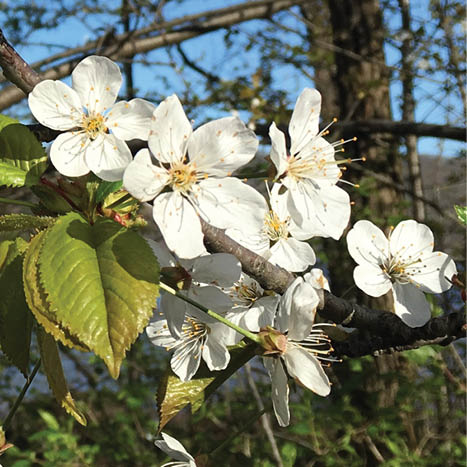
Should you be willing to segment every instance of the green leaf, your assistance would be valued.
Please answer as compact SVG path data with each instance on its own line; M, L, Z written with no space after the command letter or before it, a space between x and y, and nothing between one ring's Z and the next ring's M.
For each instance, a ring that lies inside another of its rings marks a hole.
M40 281L47 296L47 300L57 319L57 322L104 360L112 377L117 378L125 353L146 326L155 308L159 290L159 267L155 256L145 240L133 231L127 230L110 219L99 218L94 225L89 225L78 213L69 213L58 220L47 232L39 257Z
M50 387L58 403L82 425L86 426L87 422L85 417L77 407L69 390L66 382L58 350L57 344L51 335L45 332L42 328L38 328L37 336L41 358L42 367L46 375Z
M9 360L13 364L27 377L32 324L32 316L26 302L22 282L22 271L23 255L27 248L27 242L18 237L15 241L8 241L0 243L0 345L3 352Z
M41 144L30 130L24 125L20 124L11 118L0 115L0 185L15 186L31 186L37 183L40 177L47 167L47 156L44 149Z
M186 406L191 403L193 413L199 410L206 398L210 395L222 384L249 360L255 356L256 348L255 344L249 346L231 351L231 358L228 366L224 370L212 372L208 369L206 365L202 364L199 370L190 381L182 382L169 368L166 372L164 378L159 385L157 395L157 402L159 414L159 422L158 433L160 433L166 424L180 411Z
M9 214L0 216L0 231L4 232L9 231L22 231L32 229L43 229L48 227L54 223L56 219L52 217L44 216L37 216L26 214Z
M122 187L123 183L122 179L121 181L111 182L107 182L105 181L101 182L96 192L96 196L95 200L97 204L103 201L108 195L117 191Z
M38 262L39 256L45 236L45 232L39 232L31 241L23 263L23 281L25 296L30 309L37 321L44 329L48 333L68 347L83 351L90 351L87 347L58 322L55 314L50 308L49 304L46 299L46 295L39 280Z
M462 224L467 225L467 206L464 206L454 205L454 208L458 217L459 222Z

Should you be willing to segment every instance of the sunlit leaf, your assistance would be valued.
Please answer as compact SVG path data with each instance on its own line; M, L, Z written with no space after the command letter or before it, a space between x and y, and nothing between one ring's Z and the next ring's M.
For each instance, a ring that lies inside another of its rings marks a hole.
M30 130L26 126L21 124L6 116L0 115L0 185L13 186L30 186L36 184L47 166L47 156L44 149L41 144Z
M255 346L251 345L244 348L238 349L231 352L231 358L228 367L220 371L210 372L206 365L201 365L200 369L190 381L184 382L179 379L169 368L166 373L158 388L157 398L159 415L159 423L158 432L161 432L165 425L181 410L190 403L194 413L201 407L207 397L211 394L232 375L255 355Z
M32 324L32 316L26 302L22 284L22 273L23 255L27 248L27 242L18 237L15 241L8 241L0 243L0 345L7 358L27 377L28 371L29 355Z
M46 299L46 295L39 280L38 260L45 236L45 232L39 232L31 241L23 263L23 280L25 296L30 309L38 322L44 329L48 333L68 347L83 351L90 351L76 336L71 334L69 330L58 322L55 314Z
M117 191L122 187L123 183L123 181L110 182L102 181L96 191L95 200L98 203L102 202L108 195Z
M454 208L458 217L459 222L465 225L467 225L467 206L464 206L454 205Z
M135 232L126 229L109 219L100 218L91 226L78 213L69 213L58 220L47 232L39 257L40 280L58 322L96 354L104 360L112 377L117 378L125 354L142 330L146 327L156 305L159 287L159 267L155 256L145 240Z
M44 216L38 216L26 214L8 214L0 216L0 231L4 232L7 231L20 231L32 229L43 229L48 227L54 223L56 219L52 217Z
M51 335L45 332L42 328L38 328L37 336L41 358L42 367L46 375L50 387L58 403L82 425L86 426L87 422L85 417L77 407L69 391L65 378L56 342Z

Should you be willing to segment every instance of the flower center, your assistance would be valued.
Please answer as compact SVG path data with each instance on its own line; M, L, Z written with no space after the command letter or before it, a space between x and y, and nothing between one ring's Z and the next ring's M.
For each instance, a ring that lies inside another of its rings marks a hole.
M108 132L108 128L105 124L105 119L101 114L97 113L97 114L92 113L89 115L83 115L81 124L86 134L91 140L95 140L99 134L103 134Z
M308 336L304 340L297 342L289 340L287 344L290 347L299 347L305 350L320 360L323 361L333 362L338 359L329 356L334 350L330 338L327 336L322 328L324 326L331 326L331 324L323 323L313 325Z
M265 233L271 241L276 242L282 238L286 239L288 236L288 225L291 219L287 218L285 221L281 221L278 215L273 211L271 210L266 214L263 229Z
M184 193L186 193L190 191L192 187L197 181L197 173L193 166L189 164L185 164L184 162L177 162L170 167L169 172L170 178L169 183L174 191L178 191Z
M261 296L261 294L257 287L254 283L248 285L242 282L238 282L233 288L233 291L230 295L233 299L235 303L235 306L242 306L251 307L257 299L258 300Z

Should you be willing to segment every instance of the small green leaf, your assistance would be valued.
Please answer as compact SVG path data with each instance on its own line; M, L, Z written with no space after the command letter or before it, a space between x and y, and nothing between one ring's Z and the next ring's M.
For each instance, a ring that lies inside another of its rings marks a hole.
M467 206L464 206L454 205L454 208L458 217L459 222L465 225L467 225Z
M123 181L110 182L102 181L104 182L101 182L98 188L97 188L95 201L98 203L102 202L108 195L117 191L122 187L123 183Z
M0 323L0 343L2 350L9 360L27 377L32 324L32 316L26 302L22 284L22 271L23 255L27 248L27 242L18 237L15 241L7 241L0 244Z
M40 177L47 167L47 156L44 149L41 144L30 130L26 126L19 123L8 117L0 115L0 185L12 186L16 187L21 186L31 186L37 183Z
M46 295L39 281L38 262L40 251L42 247L45 236L45 232L39 232L31 241L23 263L23 280L25 296L30 309L37 321L44 329L48 333L68 347L83 351L90 351L87 347L74 336L70 334L69 330L58 322L55 314L50 308L49 304L46 299Z
M85 417L77 407L68 388L65 378L58 350L57 344L51 335L45 332L42 328L38 328L37 336L41 357L42 367L46 375L51 389L58 403L82 425L86 426L87 422Z
M32 229L43 229L48 227L54 223L56 219L52 217L44 216L37 216L25 214L9 214L0 216L0 232L15 231L22 231Z
M40 200L41 207L53 213L63 214L73 210L72 206L68 202L64 197L59 194L49 186L41 184L30 187L33 192Z
M145 240L135 232L126 229L109 219L100 218L91 226L78 213L69 213L58 220L47 232L39 257L40 282L47 296L47 300L57 319L57 322L104 360L112 377L117 378L126 352L146 326L154 310L159 291L159 267L155 256Z
M220 371L210 372L206 365L202 364L199 370L191 380L186 382L181 381L169 368L166 372L164 378L159 385L157 395L157 403L159 410L159 423L158 432L160 433L166 424L181 410L190 403L194 413L201 407L205 400L210 395L223 383L256 354L256 345L249 345L249 346L231 351L231 358L229 364L225 369Z

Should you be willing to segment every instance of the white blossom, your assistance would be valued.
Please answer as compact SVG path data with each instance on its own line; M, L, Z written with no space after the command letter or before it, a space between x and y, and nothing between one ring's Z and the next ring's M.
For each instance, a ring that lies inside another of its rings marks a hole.
M142 99L134 99L128 102L123 101L115 103L122 81L122 77L118 66L107 57L91 56L81 61L72 72L72 88L60 81L46 80L37 84L29 96L28 101L32 113L41 124L56 130L67 131L57 136L50 149L50 158L56 169L63 175L74 177L85 175L91 171L104 180L111 181L121 180L125 169L132 159L132 155L125 141L136 138L148 140L149 126L154 109L154 105Z
M255 135L237 117L229 117L213 121L201 126L193 132L190 124L177 97L173 95L163 101L154 112L148 143L151 153L145 149L141 150L126 170L123 178L125 189L141 201L153 200L153 216L169 248L182 258L193 258L205 253L199 216L208 223L219 228L229 228L239 225L252 232L257 224L262 222L262 215L266 210L266 201L256 190L231 175L233 171L247 163L254 157L258 144ZM158 163L153 163L154 156Z
M183 381L188 381L196 374L202 357L211 371L220 370L226 368L230 360L230 356L225 343L225 325L200 312L194 316L186 312L179 339L172 336L165 319L156 319L150 322L145 331L153 345L164 347L167 351L173 351L170 363L173 372Z
M178 284L171 284L177 288L181 288L187 297L221 314L228 312L232 309L233 303L230 297L219 288L222 287L229 287L239 280L241 273L241 265L236 257L227 253L207 254L191 260L178 259L171 255L165 243L148 240L148 241L166 275L171 273ZM159 307L163 311L170 332L176 338L180 338L186 313L196 314L197 310L194 306L167 292L162 291Z
M171 457L175 459L175 461L164 464L160 467L196 467L196 463L194 458L188 453L184 447L179 441L165 433L161 432L162 440L156 440L155 445L164 452Z
M329 339L323 332L322 328L325 324L314 324L316 312L320 299L315 286L327 285L327 281L319 270L297 278L289 287L281 299L275 325L275 329L284 335L278 335L280 351L279 356L264 357L263 361L270 375L272 386L272 398L273 406L279 425L286 426L290 423L290 415L288 402L289 396L289 390L287 381L289 375L305 387L322 396L327 396L330 392L330 384L328 378L321 365L320 359L326 360L331 348Z
M289 213L286 193L280 195L281 184L275 183L270 193L270 209L265 215L261 229L254 233L246 233L236 229L227 229L226 234L247 248L262 256L273 264L293 272L303 271L316 262L316 257L311 245L301 240L307 240L312 236L297 226Z
M281 296L273 293L265 294L263 289L257 281L243 273L240 278L232 287L223 290L228 294L232 302L231 310L224 315L228 320L248 331L256 332L265 327L273 324L274 319L277 307ZM244 336L230 329L230 334L226 339L227 345L233 345L239 342Z
M322 136L326 131L319 132L319 116L321 104L321 94L315 89L305 88L297 100L289 126L291 145L289 154L286 147L285 136L273 123L270 127L269 133L272 143L270 158L277 169L277 177L287 189L289 211L296 224L312 236L331 237L335 239L339 239L348 223L350 212L350 203L348 194L336 184L341 176L341 172L336 162L334 146L326 141Z
M349 253L358 264L353 274L356 285L367 294L374 297L379 297L390 291L393 293L395 313L410 327L418 327L424 325L431 317L430 306L423 293L440 293L448 290L451 286L450 278L457 272L454 262L447 254L440 252L433 252L434 242L432 233L428 226L412 220L400 222L390 234L388 240L381 230L369 221L363 220L357 222L347 235L347 241Z

